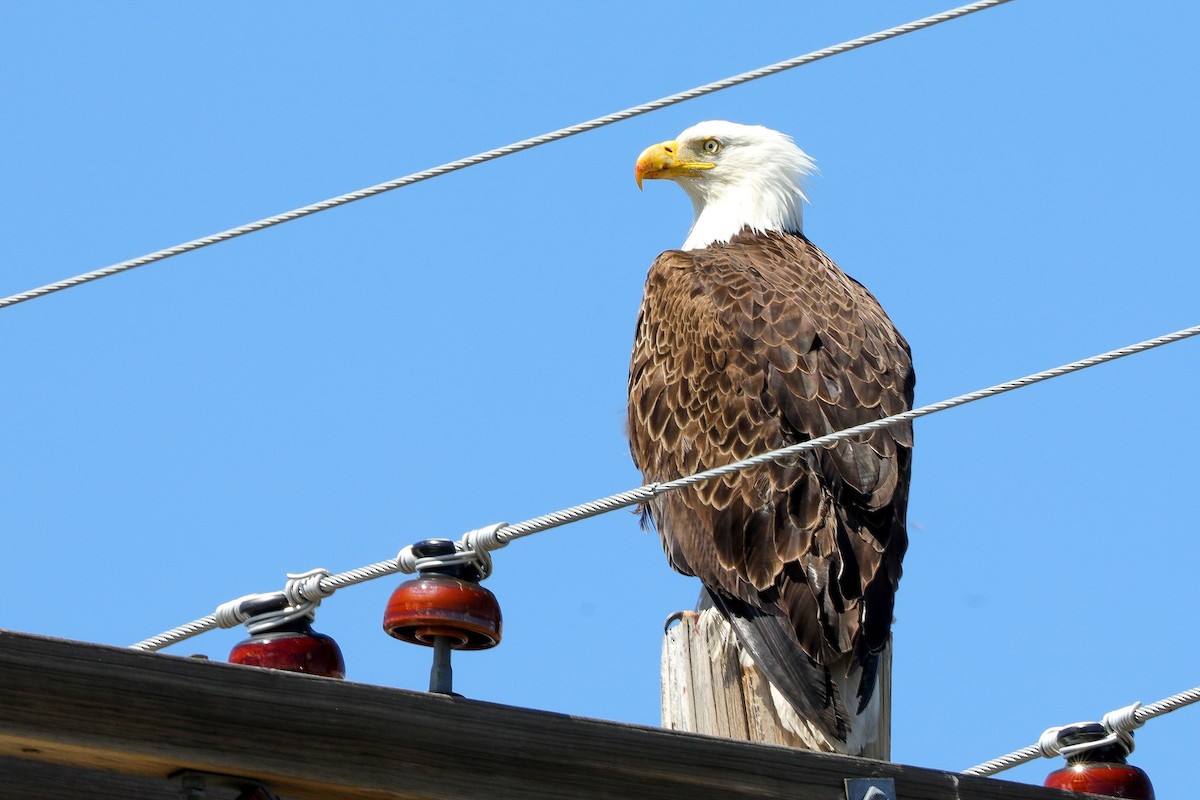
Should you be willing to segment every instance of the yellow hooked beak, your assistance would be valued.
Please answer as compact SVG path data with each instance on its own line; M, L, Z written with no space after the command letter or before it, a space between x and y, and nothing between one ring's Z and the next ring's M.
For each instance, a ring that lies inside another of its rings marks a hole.
M647 148L640 154L635 167L635 179L640 190L643 179L668 179L688 174L694 171L714 169L715 163L682 159L678 155L679 145L676 139L659 143Z

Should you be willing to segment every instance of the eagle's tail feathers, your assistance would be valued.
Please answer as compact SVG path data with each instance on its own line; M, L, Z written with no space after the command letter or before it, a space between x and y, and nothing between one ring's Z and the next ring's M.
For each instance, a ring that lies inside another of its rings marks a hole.
M738 599L719 594L705 587L701 593L700 608L715 607L729 620L739 642L773 686L782 694L798 713L823 729L826 735L839 741L846 742L850 732L850 718L830 670L814 661L800 647L785 617L756 608ZM860 699L860 707L866 704Z

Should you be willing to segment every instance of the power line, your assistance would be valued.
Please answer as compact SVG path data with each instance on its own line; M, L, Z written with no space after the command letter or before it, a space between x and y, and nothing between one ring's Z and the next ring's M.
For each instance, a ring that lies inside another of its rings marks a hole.
M981 0L966 5L747 72L574 125L325 200L89 272L0 299L0 309L143 266L373 196L604 126L820 60L1006 3L1012 0Z
M663 494L727 475L909 422L915 419L1139 353L1200 334L1200 324L1161 336L898 414L859 425L722 466L666 482L654 483L511 525L502 523L467 533L458 544L457 561L473 559L481 563L485 577L490 571L490 551L503 547L512 540L648 501ZM338 574L312 573L291 577L283 594L294 607L306 602L313 605L341 588L399 572L410 573L437 559L421 560L412 555L411 547L406 547L394 558ZM232 627L240 621L235 607L245 597L223 605L215 613L132 645L135 650L157 650L218 627Z
M1125 736L1152 718L1200 701L1200 686L1145 706L1138 703L1109 713L1104 716L1102 724L1112 740ZM966 775L989 776L1041 757L1050 758L1065 752L1058 735L1063 727L1057 727L1046 730L1037 743L963 771ZM1085 747L1090 748L1097 746L1101 742L1089 742Z

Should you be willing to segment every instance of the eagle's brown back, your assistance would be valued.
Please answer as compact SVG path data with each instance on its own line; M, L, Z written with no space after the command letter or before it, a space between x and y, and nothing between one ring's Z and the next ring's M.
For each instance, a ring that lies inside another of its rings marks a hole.
M729 242L691 251L666 251L651 266L639 315L630 371L628 417L632 456L648 481L668 480L910 409L915 381L908 346L874 297L800 234L743 232ZM656 498L648 506L673 568L698 577L711 589L788 619L804 652L821 665L853 652L859 665L887 644L906 542L905 519L910 469L911 426L900 426L779 464L772 464Z

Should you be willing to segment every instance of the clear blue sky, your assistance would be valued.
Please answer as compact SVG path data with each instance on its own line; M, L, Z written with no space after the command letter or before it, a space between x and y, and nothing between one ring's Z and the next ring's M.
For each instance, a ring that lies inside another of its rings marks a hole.
M1196 3L1020 0L998 9L0 312L1 504L6 573L0 585L0 627L124 646L207 613L227 598L281 588L285 572L324 566L339 571L383 559L416 540L529 517L638 485L622 431L627 360L644 273L656 253L681 243L692 216L684 194L665 182L637 191L631 169L639 151L704 118L759 123L788 132L819 161L806 232L878 296L913 345L922 404L1199 323ZM751 12L704 0L664 9L633 4L3 3L0 7L1 292L3 296L950 8L954 0L758 3ZM910 547L896 613L894 759L917 765L958 770L1033 742L1042 730L1199 685L1196 401L1200 342L1192 341L918 422ZM502 646L456 658L457 689L477 699L655 725L662 619L694 603L698 584L669 571L655 537L620 512L510 545L489 582L507 616ZM316 626L341 641L353 681L422 689L430 654L380 633L382 609L397 579L341 591L322 606ZM1200 709L1150 722L1134 755L1166 798L1188 792ZM168 651L224 657L242 631L210 633ZM1044 761L1009 776L1038 782L1056 763Z

